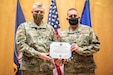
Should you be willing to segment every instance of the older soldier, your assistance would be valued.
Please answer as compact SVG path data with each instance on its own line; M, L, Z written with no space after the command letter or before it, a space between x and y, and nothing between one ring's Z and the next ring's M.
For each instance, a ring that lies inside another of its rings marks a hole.
M49 49L49 45L50 41L55 41L56 39L55 32L52 26L47 24L42 21L43 17L44 17L45 9L42 3L38 2L37 2L33 4L32 11L33 20L32 20L29 22L22 23L21 26L20 24L17 30L16 37L16 41L17 47L20 53L21 51L22 55L23 53L21 66L20 68L22 71L22 75L52 75L52 71L54 67L53 61L52 60L48 55Z
M67 19L70 25L69 28L61 32L59 40L62 42L71 42L73 43L71 48L72 54L73 59L71 61L67 60L69 61L65 60L64 62L65 66L64 64L64 75L95 75L95 70L96 66L93 58L93 54L98 51L99 51L100 47L100 43L97 36L96 35L93 30L93 29L87 26L79 24L79 18L77 10L74 8L72 8L68 10L67 15Z

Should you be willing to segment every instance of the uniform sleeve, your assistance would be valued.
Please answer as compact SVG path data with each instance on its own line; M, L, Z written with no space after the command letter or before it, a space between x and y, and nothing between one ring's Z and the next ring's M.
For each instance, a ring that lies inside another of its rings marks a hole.
M90 30L89 39L90 39L88 47L87 45L86 45L79 47L79 52L77 53L84 56L88 56L91 55L96 52L99 51L100 47L100 42L98 38L94 32L92 28L90 28Z
M54 28L52 26L51 30L52 29L51 33L52 39L51 41L57 41L57 35Z
M39 52L37 51L33 48L29 46L26 42L26 36L25 31L24 24L23 24L19 25L19 26L16 33L16 40L17 50L18 48L19 52L23 52L28 56L34 56L39 55Z

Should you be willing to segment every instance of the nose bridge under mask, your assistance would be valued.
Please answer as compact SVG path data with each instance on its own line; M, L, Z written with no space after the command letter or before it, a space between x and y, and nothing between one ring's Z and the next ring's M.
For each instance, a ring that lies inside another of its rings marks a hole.
M68 17L72 18L76 18L78 16L74 14L73 14Z
M41 11L40 11L36 14L41 14Z
M74 18L75 16L74 15L70 16Z

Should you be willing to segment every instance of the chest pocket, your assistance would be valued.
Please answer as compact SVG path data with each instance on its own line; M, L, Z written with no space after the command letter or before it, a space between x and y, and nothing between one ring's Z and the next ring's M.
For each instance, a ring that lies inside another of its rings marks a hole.
M89 33L79 33L76 37L78 38L75 39L77 44L80 46L85 46L90 44L90 40Z
M40 45L42 42L42 44L45 43L49 42L51 39L50 31L46 29L40 29L42 30L38 30L37 33L38 37L37 35L37 40Z

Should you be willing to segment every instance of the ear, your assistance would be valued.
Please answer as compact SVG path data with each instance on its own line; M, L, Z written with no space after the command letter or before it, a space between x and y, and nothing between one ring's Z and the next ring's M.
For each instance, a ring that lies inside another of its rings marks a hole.
M30 12L33 13L33 11Z
M80 20L80 17L77 18Z
M80 17L77 18L80 19Z
M65 19L68 20L68 18Z

